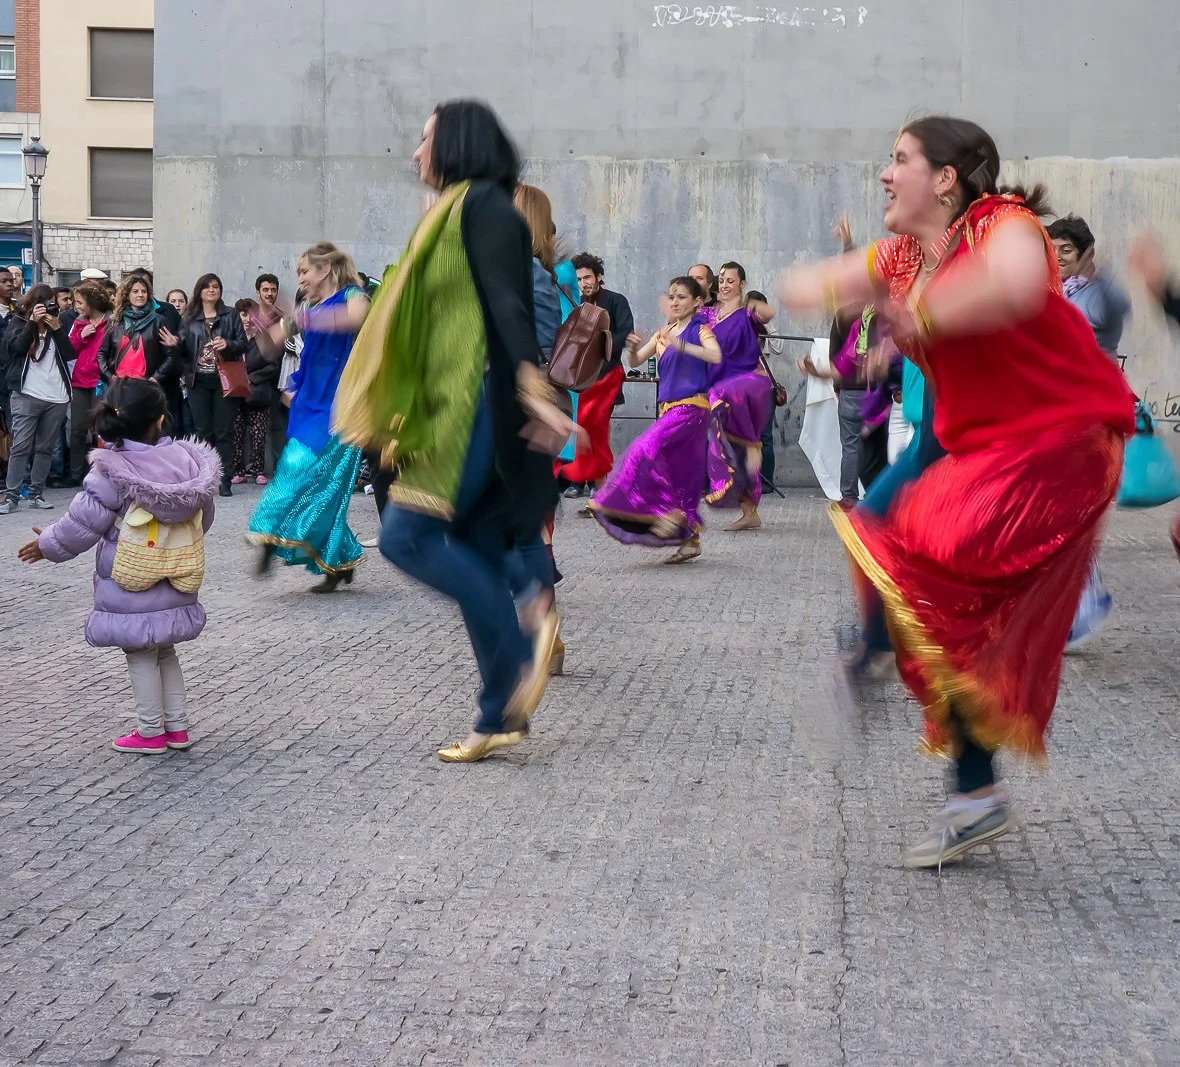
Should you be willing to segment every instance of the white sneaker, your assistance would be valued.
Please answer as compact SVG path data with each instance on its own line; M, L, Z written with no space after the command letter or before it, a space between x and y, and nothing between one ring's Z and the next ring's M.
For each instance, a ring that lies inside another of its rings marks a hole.
M938 817L929 835L904 852L903 865L907 868L936 868L940 871L943 864L954 861L976 846L1007 833L1013 825L1008 795L1005 790L999 789L992 796L976 799L959 796L952 797Z
M369 549L376 548L378 544L379 538L376 536L364 539L360 539L359 543L362 548Z

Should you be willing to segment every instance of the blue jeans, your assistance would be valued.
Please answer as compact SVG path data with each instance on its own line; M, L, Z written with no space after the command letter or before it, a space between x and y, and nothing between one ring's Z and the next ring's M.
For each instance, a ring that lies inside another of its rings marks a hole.
M496 525L481 523L477 509L495 474L491 414L485 386L481 394L460 483L454 522L462 521L462 537L455 536L451 522L391 504L384 511L379 546L382 555L407 574L458 603L481 675L480 713L474 728L479 733L495 733L503 730L503 712L524 668L532 659L532 642L521 630L509 583L509 553L502 530Z

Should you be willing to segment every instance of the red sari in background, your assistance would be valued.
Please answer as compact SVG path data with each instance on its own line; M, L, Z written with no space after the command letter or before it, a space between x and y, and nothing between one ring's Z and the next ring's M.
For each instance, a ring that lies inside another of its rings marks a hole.
M621 365L614 368L592 386L579 394L576 421L585 431L589 440L589 448L579 448L573 460L567 463L557 463L555 469L556 475L575 485L582 483L595 483L605 478L612 471L614 459L610 444L611 421L614 405L624 380L624 372Z
M934 339L928 347L904 346L936 393L936 434L948 453L899 495L886 518L831 509L862 594L873 585L882 596L902 678L926 710L926 742L933 750L952 753L959 727L990 751L1006 746L1043 757L1045 733L1056 699L1065 642L1086 578L1099 525L1119 486L1124 438L1134 431L1133 397L1116 364L1101 352L1084 317L1064 299L1053 249L1038 220L1017 197L987 196L973 204L958 224L960 240L925 291L933 294L956 261L985 252L988 232L997 221L1020 219L1044 233L1051 288L1046 305L1029 322L983 334ZM905 300L922 267L922 248L911 238L897 236L870 249L870 268L894 300Z

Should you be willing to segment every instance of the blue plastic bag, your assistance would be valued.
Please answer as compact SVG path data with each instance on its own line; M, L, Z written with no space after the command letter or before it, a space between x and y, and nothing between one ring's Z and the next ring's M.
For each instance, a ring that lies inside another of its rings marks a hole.
M1136 434L1126 443L1122 479L1116 501L1119 506L1129 508L1147 508L1160 506L1180 497L1180 480L1175 463L1165 443L1155 432L1154 419L1141 401L1136 408Z

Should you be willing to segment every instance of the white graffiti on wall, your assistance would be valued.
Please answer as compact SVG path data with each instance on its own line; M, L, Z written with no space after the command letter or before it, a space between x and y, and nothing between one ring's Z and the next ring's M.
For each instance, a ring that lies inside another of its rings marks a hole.
M753 25L772 25L802 28L833 26L840 29L850 26L863 27L869 11L864 5L856 8L832 7L755 7L745 10L735 5L688 6L675 4L659 4L654 7L655 27L690 25L701 27L720 27L729 29Z

